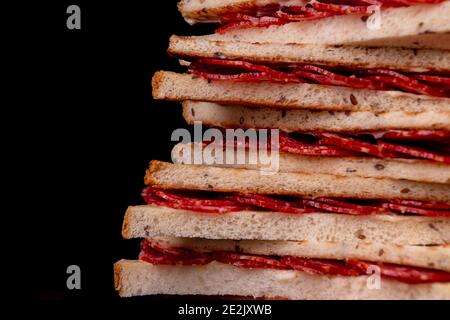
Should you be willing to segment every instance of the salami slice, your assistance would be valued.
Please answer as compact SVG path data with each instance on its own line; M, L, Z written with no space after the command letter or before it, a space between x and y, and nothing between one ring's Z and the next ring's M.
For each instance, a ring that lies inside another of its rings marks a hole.
M400 155L396 152L391 150L387 150L381 146L357 140L353 138L344 137L337 134L327 133L315 134L322 139L320 141L321 144L338 146L346 149L362 153L369 154L376 157L385 158L396 158Z
M450 210L450 203L445 203L429 202L425 202L413 200L392 200L391 203L397 204L410 207L414 207L426 209L446 210Z
M154 265L184 265L188 266L197 265L204 265L208 264L213 261L213 257L206 255L201 256L185 257L174 257L167 255L161 254L157 252L141 251L139 258L141 260L150 263Z
M423 81L436 84L444 84L449 85L449 87L446 89L450 91L450 77L446 77L429 75L412 75L412 76L414 79Z
M446 282L450 282L450 273L442 271L420 268L416 267L402 266L391 264L374 264L369 262L354 260L347 260L347 264L354 267L358 269L364 273L368 273L370 267L374 266L378 267L380 271L380 275L385 278L389 278L406 283L412 284Z
M412 78L395 71L391 70L381 69L367 69L359 72L369 75L374 75L367 78L371 79L376 80L387 84L395 86L401 89L409 92L427 95L431 96L444 97L449 96L445 89L431 87L431 86L424 84Z
M303 199L302 202L306 207L311 207L315 208L329 212L345 214L350 215L367 215L384 213L383 211L379 210L373 210L369 208L364 209L362 210L358 208L351 208L342 206L332 205L325 202L307 199Z
M384 203L383 202L382 207L396 211L401 213L406 214L406 213L419 215L433 217L450 217L450 210L446 211L442 210L424 209L422 208L412 207L404 205L392 203Z
M362 6L340 5L327 3L317 2L311 2L312 7L317 10L323 12L330 12L341 15L356 14L372 14L374 11L372 6Z
M279 139L279 150L282 152L297 154L301 155L318 156L338 156L342 157L349 156L357 156L357 153L345 150L341 148L330 146L323 146L315 144L308 144L299 142L285 134L280 134Z
M389 151L409 155L414 157L427 159L448 164L450 164L450 156L437 154L437 153L420 148L416 147L406 146L393 144L380 141L379 140L378 145L382 150Z
M231 30L236 29L242 29L256 27L268 27L274 25L282 25L290 22L289 21L275 16L275 17L266 16L262 17L257 17L246 15L238 14L236 15L223 17L221 20L222 26L215 31L216 33L223 34ZM237 20L241 17L242 19Z
M384 214L389 213L389 210L380 207L365 205L358 205L351 202L346 202L342 200L338 200L327 198L316 198L315 200L319 202L342 208L347 208L356 210L360 212L368 215L377 213L380 214Z
M186 255L190 253L190 251L185 249L171 247L171 246L164 245L155 240L144 239L141 243L141 250L144 251L149 251L153 250L166 255L178 256L182 256Z
M288 269L288 267L277 259L264 256L250 255L242 254L231 252L214 252L214 259L219 262L233 265L237 267L248 268L252 269L255 268L286 269Z
M295 270L304 272L312 274L331 275L352 276L358 276L362 274L361 271L351 266L346 265L345 262L336 260L314 259L306 259L295 257L289 256L281 258L281 262L286 265Z
M376 133L371 134L376 138L379 139L395 140L418 141L433 141L444 142L448 143L450 140L450 131L444 130L393 130L384 132Z
M301 214L312 213L316 211L316 210L307 209L298 207L298 203L284 201L268 197L258 195L250 194L241 194L228 196L224 198L236 201L238 203L276 211L285 213L294 214Z
M241 205L237 203L233 203L213 200L200 200L187 197L174 197L169 195L169 193L158 189L146 188L143 192L143 197L147 204L152 204L178 209L182 209L196 212L211 213L222 214L243 211L251 209L250 207ZM164 195L165 199L160 197L160 195Z

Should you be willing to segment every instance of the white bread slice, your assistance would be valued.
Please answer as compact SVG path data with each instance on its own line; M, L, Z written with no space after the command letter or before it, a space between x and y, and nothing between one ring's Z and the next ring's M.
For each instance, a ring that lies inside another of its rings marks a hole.
M122 234L125 239L163 237L198 238L211 239L296 241L329 242L346 243L351 244L368 243L399 245L440 245L450 243L450 219L429 217L384 215L362 216L355 216L327 213L300 215L260 211L247 211L225 214L208 214L151 205L129 207L125 215Z
M450 272L450 245L434 246L410 246L412 245L401 246L390 244L385 244L361 242L355 241L351 243L300 241L272 241L250 240L214 240L194 238L185 238L163 237L152 239L171 247L180 248L184 248L198 252L206 252L229 251L250 254L269 256L292 256L304 258L331 259L337 260L354 259L376 262L390 263L408 266L420 267Z
M145 177L145 184L155 187L166 189L213 191L222 192L237 192L265 194L291 195L356 198L363 199L412 199L426 201L450 202L450 185L426 183L401 180L348 177L320 174L290 173L278 173L274 175L264 175L256 170L251 170L228 168L222 168L199 165L189 165L173 164L156 161L152 161Z
M439 129L450 130L450 112L442 112L428 111L417 113L404 112L400 111L375 114L367 111L353 112L327 111L315 111L299 109L281 109L222 105L214 103L198 101L184 101L183 106L183 115L188 124L192 124L196 121L200 121L206 126L228 128L241 128L245 129L256 128L279 129L286 132L298 132L317 131L340 132L365 131L402 130L419 129Z
M279 158L279 172L308 173L325 174L341 176L374 178L403 179L412 181L450 184L450 165L424 160L398 159L387 159L348 157L329 157L307 156L285 153L280 153ZM209 157L213 155L214 163L202 163L205 165L211 165L219 167L224 167L257 170L266 170L270 169L268 165L258 161L257 165L248 159L260 159L257 152L252 154L251 151L238 148L228 147L235 153L234 163L229 162L228 165L219 154L205 154ZM172 151L172 160L177 164L194 164L194 155L196 150L203 150L203 145L199 143L197 144L179 144L174 147ZM238 162L237 159L245 159L245 163ZM205 159L204 156L198 159ZM254 158L249 156L254 154Z
M362 15L346 15L310 21L295 22L280 26L273 26L266 28L251 28L231 30L224 34L216 34L210 35L211 40L222 40L267 43L294 43L340 45L356 45L390 47L427 48L450 50L450 42L450 1L445 1L438 4L428 5L428 4L382 10L381 15L381 28L374 30L367 27Z
M121 260L114 265L114 271L115 287L121 297L126 297L161 294L170 295L204 295L223 296L227 295L260 298L280 298L296 300L305 299L317 300L321 299L334 300L392 299L396 300L431 299L450 299L450 283L441 283L412 285L390 280L381 280L381 289L375 289L367 285L371 283L368 276L352 277L312 275L306 273L290 270L256 269L244 269L216 262L211 263L205 266L156 266L146 262L138 261Z
M242 60L260 63L300 63L335 66L340 65L358 68L387 68L401 70L418 70L429 69L445 71L450 70L450 51L442 50L389 48L381 48L304 44L255 43L232 41L214 41L204 36L188 37L171 36L168 52L172 55L184 58L216 58L234 60Z
M187 100L217 102L217 103L265 107L310 109L316 110L353 111L367 111L378 113L398 111L409 112L450 112L450 98L431 97L395 91L381 91L312 84L304 84L260 82L212 81L188 74L179 74L171 72L160 71L155 74L152 81L154 99L181 101Z

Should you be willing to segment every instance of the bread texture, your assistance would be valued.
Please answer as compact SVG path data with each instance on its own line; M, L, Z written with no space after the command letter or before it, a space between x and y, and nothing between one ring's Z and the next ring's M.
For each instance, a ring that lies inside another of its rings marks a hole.
M209 36L212 40L268 43L294 43L340 45L350 45L394 47L439 49L450 50L450 40L450 2L446 1L431 5L427 4L381 10L381 26L377 29L369 29L362 15L346 15L317 20L296 22L290 23L280 26L272 26L264 29L258 28L235 29L223 34L214 34Z
M114 271L115 287L121 297L125 297L160 294L177 295L212 295L217 296L228 295L258 298L282 298L295 300L306 299L318 300L383 299L407 300L420 299L450 299L450 284L444 283L411 285L389 280L381 280L381 289L371 289L369 276L351 277L313 275L301 272L290 270L256 269L244 269L216 262L211 263L205 266L157 266L141 261L135 261L121 260L114 265Z
M300 215L261 211L247 211L225 214L207 214L152 205L143 206L129 207L125 215L122 234L125 239L140 238L167 237L216 239L245 240L297 241L326 242L356 244L371 243L397 245L441 245L450 243L450 218L387 215L355 216L327 213Z
M145 177L145 184L162 189L195 190L223 192L236 192L301 196L341 197L346 198L371 199L406 199L427 201L450 202L450 185L444 184L423 183L403 180L365 178L357 177L345 177L332 175L296 173L278 173L274 175L264 175L256 170L210 167L212 166L171 164L157 161L152 161Z
M247 106L319 110L344 111L368 111L374 113L401 111L406 112L450 112L450 98L431 97L395 91L382 91L310 84L258 82L211 81L192 75L161 71L155 74L152 81L154 99L180 101L190 100L197 101L204 101Z
M200 121L206 126L228 128L258 128L279 129L285 132L301 132L316 131L339 132L368 131L403 130L420 129L433 130L437 129L450 130L450 112L443 112L427 111L416 113L398 111L386 112L377 114L369 111L350 112L334 111L316 111L295 109L256 108L252 107L223 105L209 102L195 101L184 101L183 106L183 115L188 124L192 124L196 121Z
M408 245L402 246L389 244L369 243L362 243L359 241L341 243L333 242L293 241L288 241L234 240L213 240L194 238L182 238L165 237L161 238L152 238L160 243L170 247L180 248L184 248L198 252L210 252L225 251L238 252L244 254L249 254L269 256L292 256L304 258L331 259L336 260L355 259L376 262L390 263L407 266L413 266L446 271L450 273L450 245L432 246L416 246Z
M279 162L278 167L279 172L290 173L303 173L310 174L312 173L351 177L360 177L384 179L401 179L420 182L439 183L450 184L450 165L424 160L398 159L383 159L359 157L330 157L308 156L286 153L280 153L278 158ZM210 165L218 167L257 170L271 170L270 165L261 162L257 151L245 150L241 148L228 147L226 150L232 150L233 151L225 154L234 154L232 161L224 161L223 154L209 153L200 142L196 144L179 144L174 147L172 151L172 160L177 164L195 164L194 157L196 150L200 150L202 157L196 159L202 159L204 165ZM206 162L204 157L211 157L215 163ZM250 159L257 159L257 162L250 162ZM237 160L245 159L245 161L239 161Z
M445 50L410 49L398 48L383 48L328 45L302 44L256 43L237 41L226 41L212 40L204 36L187 37L171 36L168 52L171 55L187 59L198 58L207 58L237 60L243 60L258 63L278 64L283 63L294 63L324 65L332 66L343 65L356 68L384 68L400 70L419 70L428 69L444 71L450 70L450 52Z

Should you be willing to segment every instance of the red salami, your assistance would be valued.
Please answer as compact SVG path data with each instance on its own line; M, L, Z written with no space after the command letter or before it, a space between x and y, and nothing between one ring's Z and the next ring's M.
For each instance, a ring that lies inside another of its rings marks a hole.
M371 134L376 138L379 139L395 140L412 141L436 141L446 143L450 143L450 131L444 130L393 130L384 132L376 133Z
M383 202L382 207L405 214L407 213L412 214L427 216L434 217L450 217L450 210L446 211L440 210L426 209L414 207L407 206L399 204L391 203L384 203Z
M412 200L392 200L391 203L397 204L410 207L414 207L428 209L445 210L449 210L450 212L450 203L425 202Z
M422 158L444 163L450 164L450 156L445 155L441 155L437 153L420 148L416 147L397 145L379 141L378 146L385 152L390 151L407 155L419 158Z
M445 89L431 87L431 86L424 84L412 78L395 71L391 70L379 69L367 69L359 72L369 75L373 75L366 78L375 80L391 85L395 86L405 91L415 93L427 95L432 96L444 97L449 96Z
M308 144L299 142L285 134L280 134L279 141L279 150L282 152L297 154L301 155L316 156L338 156L342 157L349 156L356 156L357 154L343 149L331 146L323 146L315 144Z
M361 209L357 208L350 208L347 206L342 206L332 205L327 203L323 201L319 201L313 200L305 199L301 201L305 206L310 207L316 208L321 210L329 212L345 214L350 215L363 215L380 214L385 212L378 210L373 210L370 208Z
M198 200L183 196L177 199L172 197L166 197L168 193L157 189L147 188L143 192L143 196L145 201L149 204L156 204L156 205L168 207L176 209L182 209L197 212L210 213L223 214L227 213L243 211L251 209L250 207L241 205L236 203L230 204L222 202L211 202L211 200ZM160 197L159 195L164 195L166 199ZM214 203L214 205L210 204Z
M379 82L354 76L346 76L337 74L316 66L310 65L304 65L302 66L298 66L294 72L293 72L296 76L311 80L317 83L325 85L343 86L361 89L382 90L387 90L391 89L391 87L381 82Z
M312 274L331 275L352 276L357 276L361 275L361 271L357 270L357 269L347 265L342 261L335 260L315 259L306 259L288 256L281 259L282 263L286 265L295 270L304 272Z
M217 29L216 28L216 33L223 34L231 30L236 29L242 29L254 27L268 27L274 25L282 25L290 22L284 19L281 19L277 17L263 16L265 17L257 17L248 15L240 14L233 14L225 16L221 19L221 23L224 25Z
M321 137L320 143L327 145L333 145L341 147L350 150L371 155L376 157L385 158L398 158L399 156L397 152L386 150L382 147L369 143L357 140L353 138L344 137L337 134L325 133L320 134L315 134L319 137Z
M376 207L377 206L362 205L358 205L351 202L346 202L342 200L338 200L327 198L316 198L315 200L319 202L327 204L338 207L345 208L353 209L365 214L377 214L375 213L382 214L389 213L389 211L384 208Z
M298 207L298 203L289 202L276 199L259 195L249 194L240 194L238 195L227 196L224 198L228 199L233 200L240 204L249 205L261 208L272 210L279 212L294 214L302 214L315 212L315 210L307 209Z
M299 21L304 21L315 20L329 17L337 15L335 13L323 11L324 12L317 11L316 9L307 7L285 7L277 11L275 15L279 18L283 20L288 22ZM295 11L298 13L288 13L285 11L289 9L290 12Z
M442 97L450 97L450 86L446 85L443 77L438 77L441 83L432 82L430 85L420 82L411 76L407 76L396 71L381 69L355 70L354 73L359 75L348 75L348 72L341 74L312 65L300 65L292 67L290 72L281 71L265 66L242 61L238 61L215 59L199 59L191 64L189 71L194 74L210 80L224 81L222 80L251 82L256 81L266 81L296 83L301 83L305 82L336 86L342 86L359 89L382 90L400 90L411 93ZM423 75L424 79L435 79L428 75ZM421 77L417 73L414 77ZM216 67L212 71L211 67Z
M276 259L265 256L250 255L231 252L214 252L214 259L220 262L233 265L237 267L250 268L248 269L259 268L282 269L288 269L288 266Z
M450 273L442 271L436 270L427 269L415 267L403 266L391 264L374 264L369 262L354 260L347 260L347 264L358 269L364 273L368 273L370 267L374 266L378 267L380 271L380 275L385 278L388 278L407 283L412 284L427 283L446 282L450 282Z

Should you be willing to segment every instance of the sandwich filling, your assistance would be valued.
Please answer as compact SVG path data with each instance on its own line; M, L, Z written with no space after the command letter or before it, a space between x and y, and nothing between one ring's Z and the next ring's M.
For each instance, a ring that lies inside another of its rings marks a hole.
M344 260L312 259L290 256L267 256L247 254L238 251L234 252L225 251L205 252L199 252L184 248L171 247L163 244L156 240L145 239L141 243L141 251L139 257L140 260L156 265L172 265L197 266L206 265L214 261L235 266L235 267L251 269L268 269L291 270L317 275L338 276L354 277L357 276L372 275L378 271L381 277L410 284L437 283L446 283L450 282L450 273L444 271L422 268L390 264L370 262L352 259Z
M186 210L203 213L222 214L244 211L272 211L290 214L307 214L319 212L352 215L390 215L394 214L426 216L431 217L445 217L450 218L450 203L443 203L408 200L366 200L326 198L272 196L238 193L199 192L199 191L192 192L169 190L148 187L143 190L142 195L147 204Z
M363 157L368 156L380 158L403 159L425 159L446 164L450 164L450 131L442 130L393 130L381 132L364 132L343 134L343 133L316 132L288 134L284 132L280 132L279 139L279 152L286 153L309 156ZM223 144L227 146L250 148L248 141L243 146L241 142L224 141ZM212 142L205 141L205 145ZM270 144L266 147L271 148Z
M317 1L313 0L305 4L304 1L291 2L291 5L272 4L247 8L237 13L231 13L223 15L220 19L221 26L215 31L218 33L225 33L230 30L255 27L268 27L274 25L283 25L292 22L316 20L343 15L361 15L363 21L367 21L368 18L378 10L382 10L390 8L413 6L419 4L436 4L446 0L323 0Z
M194 75L200 76L208 80L252 82L266 81L288 83L306 83L348 87L356 89L361 89L391 91L398 91L436 97L450 97L450 76L449 72L435 71L429 69L417 70L396 70L376 68L369 69L349 68L342 66L322 66L307 64L291 64L282 66L278 65L269 66L242 61L238 61L218 59L205 59L194 60L189 67L189 72ZM351 103L357 106L357 101Z

